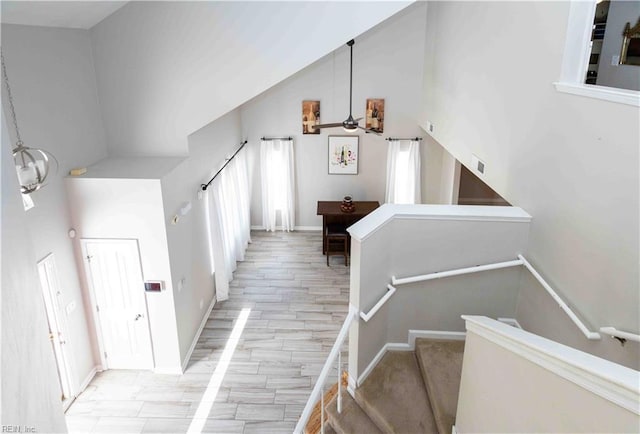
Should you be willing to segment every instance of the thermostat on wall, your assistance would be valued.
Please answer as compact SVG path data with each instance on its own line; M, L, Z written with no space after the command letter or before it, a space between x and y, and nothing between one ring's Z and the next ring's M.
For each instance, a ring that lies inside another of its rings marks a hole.
M146 281L144 282L145 288L145 292L160 292L164 290L164 282L162 281Z

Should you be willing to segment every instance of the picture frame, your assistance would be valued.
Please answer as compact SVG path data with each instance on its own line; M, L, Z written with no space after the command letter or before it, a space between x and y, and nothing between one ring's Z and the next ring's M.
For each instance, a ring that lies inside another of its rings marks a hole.
M358 175L359 145L359 136L355 135L335 135L333 136L328 136L328 173L342 175Z
M379 133L383 133L384 129L384 120L385 100L380 98L370 98L366 100L366 106L365 127Z
M320 101L316 100L304 100L302 103L302 131L303 135L312 134L320 134L320 129L315 129L314 126L320 124Z

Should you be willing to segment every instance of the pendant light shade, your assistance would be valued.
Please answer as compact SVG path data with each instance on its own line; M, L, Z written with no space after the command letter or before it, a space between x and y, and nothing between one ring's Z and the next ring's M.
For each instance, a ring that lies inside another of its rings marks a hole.
M55 158L48 152L40 149L27 147L22 144L22 142L18 142L18 146L13 151L13 156L15 165L22 194L29 194L41 188L44 184L50 172L50 160L55 162Z
M9 107L17 138L16 147L12 150L13 157L22 194L29 194L39 189L45 185L45 182L51 171L53 161L55 172L58 167L57 161L53 155L47 151L40 149L25 146L22 140L16 117L14 105L5 65L4 55L0 51L0 57L2 65L2 73L7 92Z

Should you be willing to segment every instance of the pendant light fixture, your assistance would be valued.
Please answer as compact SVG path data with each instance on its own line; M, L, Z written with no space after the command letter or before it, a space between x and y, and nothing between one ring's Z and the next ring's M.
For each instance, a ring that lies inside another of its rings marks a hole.
M45 181L52 171L51 162L55 163L55 171L57 171L58 165L57 161L53 155L47 151L41 149L28 147L23 143L18 125L3 54L0 50L0 55L3 78L6 88L10 112L16 133L17 142L15 147L12 152L15 165L22 194L29 194L39 189L45 185Z

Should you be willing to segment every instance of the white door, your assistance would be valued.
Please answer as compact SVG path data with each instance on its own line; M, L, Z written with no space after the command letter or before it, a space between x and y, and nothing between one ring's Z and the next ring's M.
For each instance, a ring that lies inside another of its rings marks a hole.
M71 385L71 359L68 354L68 345L66 335L66 316L63 308L63 302L58 277L57 270L54 259L53 254L50 254L37 263L38 272L41 285L49 329L49 339L52 345L56 364L61 394L61 400L65 403L69 403L73 393Z
M153 360L144 286L137 240L81 240L87 278L94 297L96 324L102 352L103 369L153 369Z

